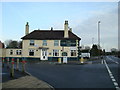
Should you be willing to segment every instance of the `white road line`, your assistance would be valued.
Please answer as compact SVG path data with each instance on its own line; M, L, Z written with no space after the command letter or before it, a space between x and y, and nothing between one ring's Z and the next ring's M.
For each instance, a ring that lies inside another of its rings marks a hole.
M101 61L101 64L103 64L103 58Z
M113 79L111 80L114 82L117 80Z
M107 64L105 60L104 61L105 65L109 74L110 78L111 78L116 89L116 90L120 90L120 87L119 87L117 82L116 81L114 77Z

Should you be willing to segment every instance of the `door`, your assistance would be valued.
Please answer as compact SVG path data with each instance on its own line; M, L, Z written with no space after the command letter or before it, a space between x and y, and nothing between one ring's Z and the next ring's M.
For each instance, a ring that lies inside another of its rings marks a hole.
M41 60L48 60L47 51L47 49L40 49L42 50L41 53Z
M67 63L67 57L63 57L63 63Z

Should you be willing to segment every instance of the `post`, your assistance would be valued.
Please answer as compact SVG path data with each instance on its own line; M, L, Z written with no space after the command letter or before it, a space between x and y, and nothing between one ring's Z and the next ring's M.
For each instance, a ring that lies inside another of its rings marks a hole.
M7 58L7 68L9 68L9 58Z
M58 63L61 64L61 58L58 58Z
M22 61L22 71L24 74L25 70L25 63L26 63L24 59Z
M100 21L98 21L98 55L99 59L101 58L100 55L101 57L100 52Z
M4 56L2 59L2 67L4 67Z
M80 62L82 65L84 62L84 61L83 57L81 57Z
M18 72L19 68L19 58L17 58L16 69Z
M10 73L10 77L12 77L13 79L14 75L14 58L12 58L11 65Z

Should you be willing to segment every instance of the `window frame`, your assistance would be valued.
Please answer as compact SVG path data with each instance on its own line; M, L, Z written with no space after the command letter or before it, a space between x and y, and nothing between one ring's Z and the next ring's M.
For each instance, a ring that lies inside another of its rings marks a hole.
M10 50L10 55L13 55L13 50Z
M59 56L59 50L57 49L53 49L53 56Z
M22 54L22 50L16 50L16 55L21 55Z
M70 50L70 55L72 56L76 56L77 54L76 50Z
M32 46L36 45L35 44L35 41L34 40L30 40L30 41L29 45Z
M47 46L47 40L43 40L42 46Z
M35 50L31 49L29 51L29 56L34 56L34 51Z
M59 46L59 40L54 40L54 46Z

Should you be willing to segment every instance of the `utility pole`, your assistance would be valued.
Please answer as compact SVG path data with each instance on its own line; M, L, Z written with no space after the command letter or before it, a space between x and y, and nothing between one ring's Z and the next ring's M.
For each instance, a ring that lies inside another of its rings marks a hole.
M102 22L98 21L98 54L99 60L101 58L100 55L100 23Z
M92 38L92 46L94 43L94 38Z

